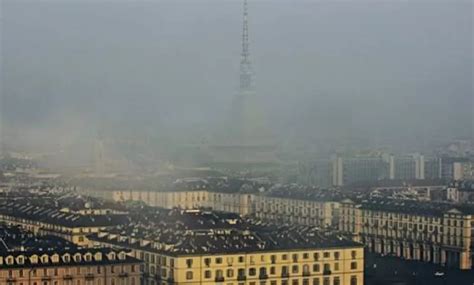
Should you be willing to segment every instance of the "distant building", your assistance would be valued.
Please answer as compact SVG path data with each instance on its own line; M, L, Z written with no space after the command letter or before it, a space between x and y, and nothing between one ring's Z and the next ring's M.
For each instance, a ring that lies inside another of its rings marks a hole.
M202 208L207 208L217 211L223 211L246 216L251 215L269 221L277 221L324 227L337 224L339 204L336 202L341 199L340 193L333 191L326 191L318 188L291 184L287 185L268 185L254 184L250 181L235 179L215 179L193 179L180 180L180 184L175 184L175 188L158 191L142 191L138 190L126 191L114 191L113 197L115 201L142 201L151 206L167 208L195 209Z
M472 236L474 221L474 206L456 205L445 203L421 202L417 201L390 199L368 199L359 201L344 200L341 204L340 230L348 235L352 234L355 240L364 243L370 251L382 254L396 255L405 259L422 261L468 270L472 268L472 245L474 241Z
M389 164L386 159L380 154L364 154L348 155L342 156L338 155L332 158L332 168L333 186L344 186L360 182L371 182L388 178L389 176Z
M474 180L462 180L460 181L455 181L450 183L447 189L447 200L450 201L457 203L474 203Z
M229 169L233 171L257 171L261 170L270 171L274 171L278 169L278 161L274 141L268 131L262 111L258 106L257 94L255 90L254 78L254 74L252 66L249 45L249 30L247 0L244 0L242 38L240 65L240 74L239 89L233 100L229 121L225 127L225 131L220 136L217 140L217 143L209 146L210 154L212 158L210 164L220 169Z
M332 161L329 159L317 159L301 162L298 165L298 183L305 185L312 185L322 187L329 187L333 185L333 180L332 175L333 171L332 166Z
M424 156L419 154L409 155L399 156L391 155L389 163L390 163L389 178L399 180L406 180L425 179L425 163Z
M441 169L440 173L442 178L449 181L453 180L474 179L474 163L465 157L441 157Z

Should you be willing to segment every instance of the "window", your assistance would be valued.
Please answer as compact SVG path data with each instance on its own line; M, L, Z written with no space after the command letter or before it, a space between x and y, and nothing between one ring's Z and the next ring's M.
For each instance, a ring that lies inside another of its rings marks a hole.
M282 256L282 260L287 260L288 258L287 254L283 254Z
M274 264L276 263L276 256L275 255L271 255L271 263Z
M292 268L292 273L298 273L299 270L298 265L293 265Z
M320 257L319 253L315 252L313 255L314 260L317 261L318 261Z
M223 258L220 257L216 258L216 264L222 264L222 259Z
M313 285L320 285L320 279L318 278L313 278Z
M319 272L320 270L320 265L318 264L313 264L313 272Z
M244 262L244 257L243 256L239 256L238 260L240 264L241 263Z
M211 259L210 258L206 258L205 257L204 262L207 267L209 267L211 263Z
M249 275L251 276L255 276L256 274L256 269L254 268L250 268L249 271Z
M330 257L330 253L328 252L324 252L323 255L324 258L329 258Z
M334 265L334 270L337 271L339 270L339 264L337 261Z
M350 281L350 285L357 285L358 283L357 277L355 276L351 276Z
M329 277L325 277L323 280L323 285L330 285L330 278Z
M303 279L302 285L309 285L309 279L305 278L306 279Z
M328 263L324 264L324 271L326 272L330 271L330 264L326 264Z
M267 274L266 268L264 267L260 267L259 272L259 276L266 276Z
M227 269L227 277L231 278L232 277L234 276L234 272L233 269Z
M357 269L357 262L351 262L351 267L350 265L351 270L353 270Z
M333 285L340 285L341 281L340 283L340 277L334 277L333 281Z
M223 271L219 269L220 270L216 270L216 278L223 278L224 277L223 272Z
M273 274L271 275L276 274L276 270L274 266L273 266L271 267L270 268L270 274Z
M292 285L298 285L299 283L298 284L298 279L293 279L292 281Z
M212 274L211 276L211 271L210 270L206 270L204 273L206 274L204 274L205 278L211 278Z
M193 264L193 259L186 259L186 262L187 268L191 268Z
M293 254L292 256L293 262L298 262L298 254Z
M356 259L357 253L354 249L352 252L351 250L351 255L352 259Z
M337 260L339 260L340 256L340 253L338 252L334 252L334 258Z
M245 269L241 269L243 268L239 269L238 270L238 276L242 277L245 276Z
M188 280L192 280L193 278L193 272L191 271L187 271L186 274L186 279Z

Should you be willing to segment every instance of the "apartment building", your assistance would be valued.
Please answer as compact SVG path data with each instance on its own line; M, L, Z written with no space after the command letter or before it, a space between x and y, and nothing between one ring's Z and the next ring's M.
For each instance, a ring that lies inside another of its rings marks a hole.
M90 237L91 242L97 246L107 246L113 248L124 248L130 250L133 256L144 261L144 285L168 284L216 284L239 285L363 285L364 252L361 244L332 235L327 235L312 227L300 227L285 225L263 224L250 220L242 220L236 215L214 213L212 214L196 211L183 211L181 219L174 215L172 224L162 219L159 224L142 223L101 232Z
M443 203L425 202L406 200L384 199L371 199L359 201L345 200L341 202L339 229L344 233L363 243L373 252L398 256L406 259L417 260L463 269L472 269L472 259L474 208L469 206Z

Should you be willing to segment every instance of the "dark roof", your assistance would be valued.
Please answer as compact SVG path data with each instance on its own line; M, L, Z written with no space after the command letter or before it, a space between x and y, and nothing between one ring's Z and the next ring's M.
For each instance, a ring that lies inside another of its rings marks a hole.
M439 202L417 201L413 200L395 199L371 198L373 199L367 199L356 202L360 207L362 209L366 209L378 211L405 213L411 213L424 216L436 216L440 217L451 210L456 210L466 215L470 215L474 214L474 205L455 204Z
M144 207L135 211L142 217L135 217L132 210L132 223L105 230L101 233L91 235L89 239L128 248L139 248L171 255L188 255L208 253L227 253L266 251L279 251L286 250L336 248L360 245L335 235L324 232L316 227L287 225L278 225L248 218L242 218L235 214L204 211L192 211L166 210L148 207ZM148 244L141 244L140 240L150 241Z
M25 219L68 227L98 227L113 226L119 224L127 223L129 221L127 215L82 215L62 212L58 209L34 205L27 202L21 201L4 200L0 202L0 214Z

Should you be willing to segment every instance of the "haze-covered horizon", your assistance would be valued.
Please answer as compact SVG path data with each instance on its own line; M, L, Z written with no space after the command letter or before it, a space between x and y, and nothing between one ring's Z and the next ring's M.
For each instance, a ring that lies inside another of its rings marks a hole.
M242 2L237 1L24 1L2 0L2 117L10 144L22 145L31 149L50 149L79 145L102 134L112 138L131 137L139 141L152 140L154 144L193 144L211 141L216 129L221 128L238 85L242 21ZM382 1L267 1L249 0L250 50L255 75L256 89L267 123L281 144L295 146L342 142L371 146L382 144L420 147L445 138L473 138L473 3L469 1Z

